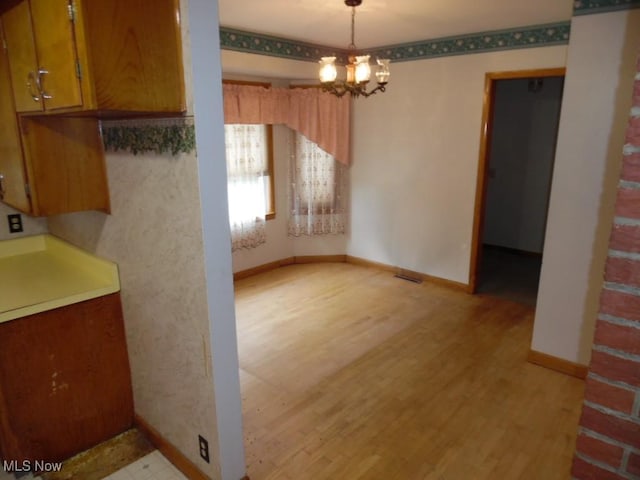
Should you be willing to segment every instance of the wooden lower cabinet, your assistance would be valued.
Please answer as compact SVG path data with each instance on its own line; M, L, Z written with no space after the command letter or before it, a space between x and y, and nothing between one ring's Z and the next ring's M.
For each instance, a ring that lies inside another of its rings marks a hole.
M6 322L0 324L0 458L4 460L61 461L116 435L131 427L133 420L133 404L130 372L119 292L94 299Z

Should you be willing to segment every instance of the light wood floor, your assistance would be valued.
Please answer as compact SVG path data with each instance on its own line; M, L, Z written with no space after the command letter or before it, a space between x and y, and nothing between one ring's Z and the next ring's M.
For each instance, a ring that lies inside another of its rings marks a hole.
M526 363L533 322L533 308L502 300L473 296L430 284L416 285L379 270L346 264L292 265L236 282L236 298L246 454L251 480L359 480L453 480L568 479L583 391L583 381Z

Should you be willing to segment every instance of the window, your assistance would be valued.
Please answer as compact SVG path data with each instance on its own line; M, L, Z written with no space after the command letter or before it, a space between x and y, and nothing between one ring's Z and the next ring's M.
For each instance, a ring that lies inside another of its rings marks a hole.
M243 124L225 124L225 138L229 211L233 249L254 247L265 242L265 219L275 218L272 134L271 125Z
M315 235L329 233L345 233L347 218L346 210L347 168L335 160L333 156L324 151L316 144L297 132L292 132L292 151L290 167L291 201L291 214L289 224L289 234L296 236L303 234L308 235Z
M263 205L262 209L267 220L275 217L272 125L267 125L234 124L225 126L226 150L230 212L232 208L234 219L244 209L243 205L251 202Z
M301 211L318 213L332 210L336 199L336 162L334 158L300 133L296 133L295 137L296 179L295 183L298 187L297 194Z

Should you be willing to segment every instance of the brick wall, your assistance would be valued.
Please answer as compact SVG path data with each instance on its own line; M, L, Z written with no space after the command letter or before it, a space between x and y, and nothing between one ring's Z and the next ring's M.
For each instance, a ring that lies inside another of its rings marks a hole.
M587 380L584 403L572 472L573 478L579 480L607 480L640 479L640 111L640 60L639 56L633 92L633 104L625 142L623 163L616 204L616 210L605 274L605 283L600 300L600 312L597 322L591 363Z

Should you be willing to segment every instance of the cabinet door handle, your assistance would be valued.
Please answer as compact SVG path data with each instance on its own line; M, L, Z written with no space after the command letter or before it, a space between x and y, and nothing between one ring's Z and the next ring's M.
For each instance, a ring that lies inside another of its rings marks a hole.
M35 102L39 102L40 100L40 95L39 97L40 90L39 81L34 72L29 72L27 78L27 85L29 93ZM38 91L36 95L33 92L33 87L34 83L36 86Z
M38 89L40 93L44 99L51 99L54 97L43 90L43 85L42 87L43 80L42 76L49 73L47 69L39 68L38 71L37 83Z
M0 174L0 200L4 199L5 192L4 185L4 175L2 174Z

